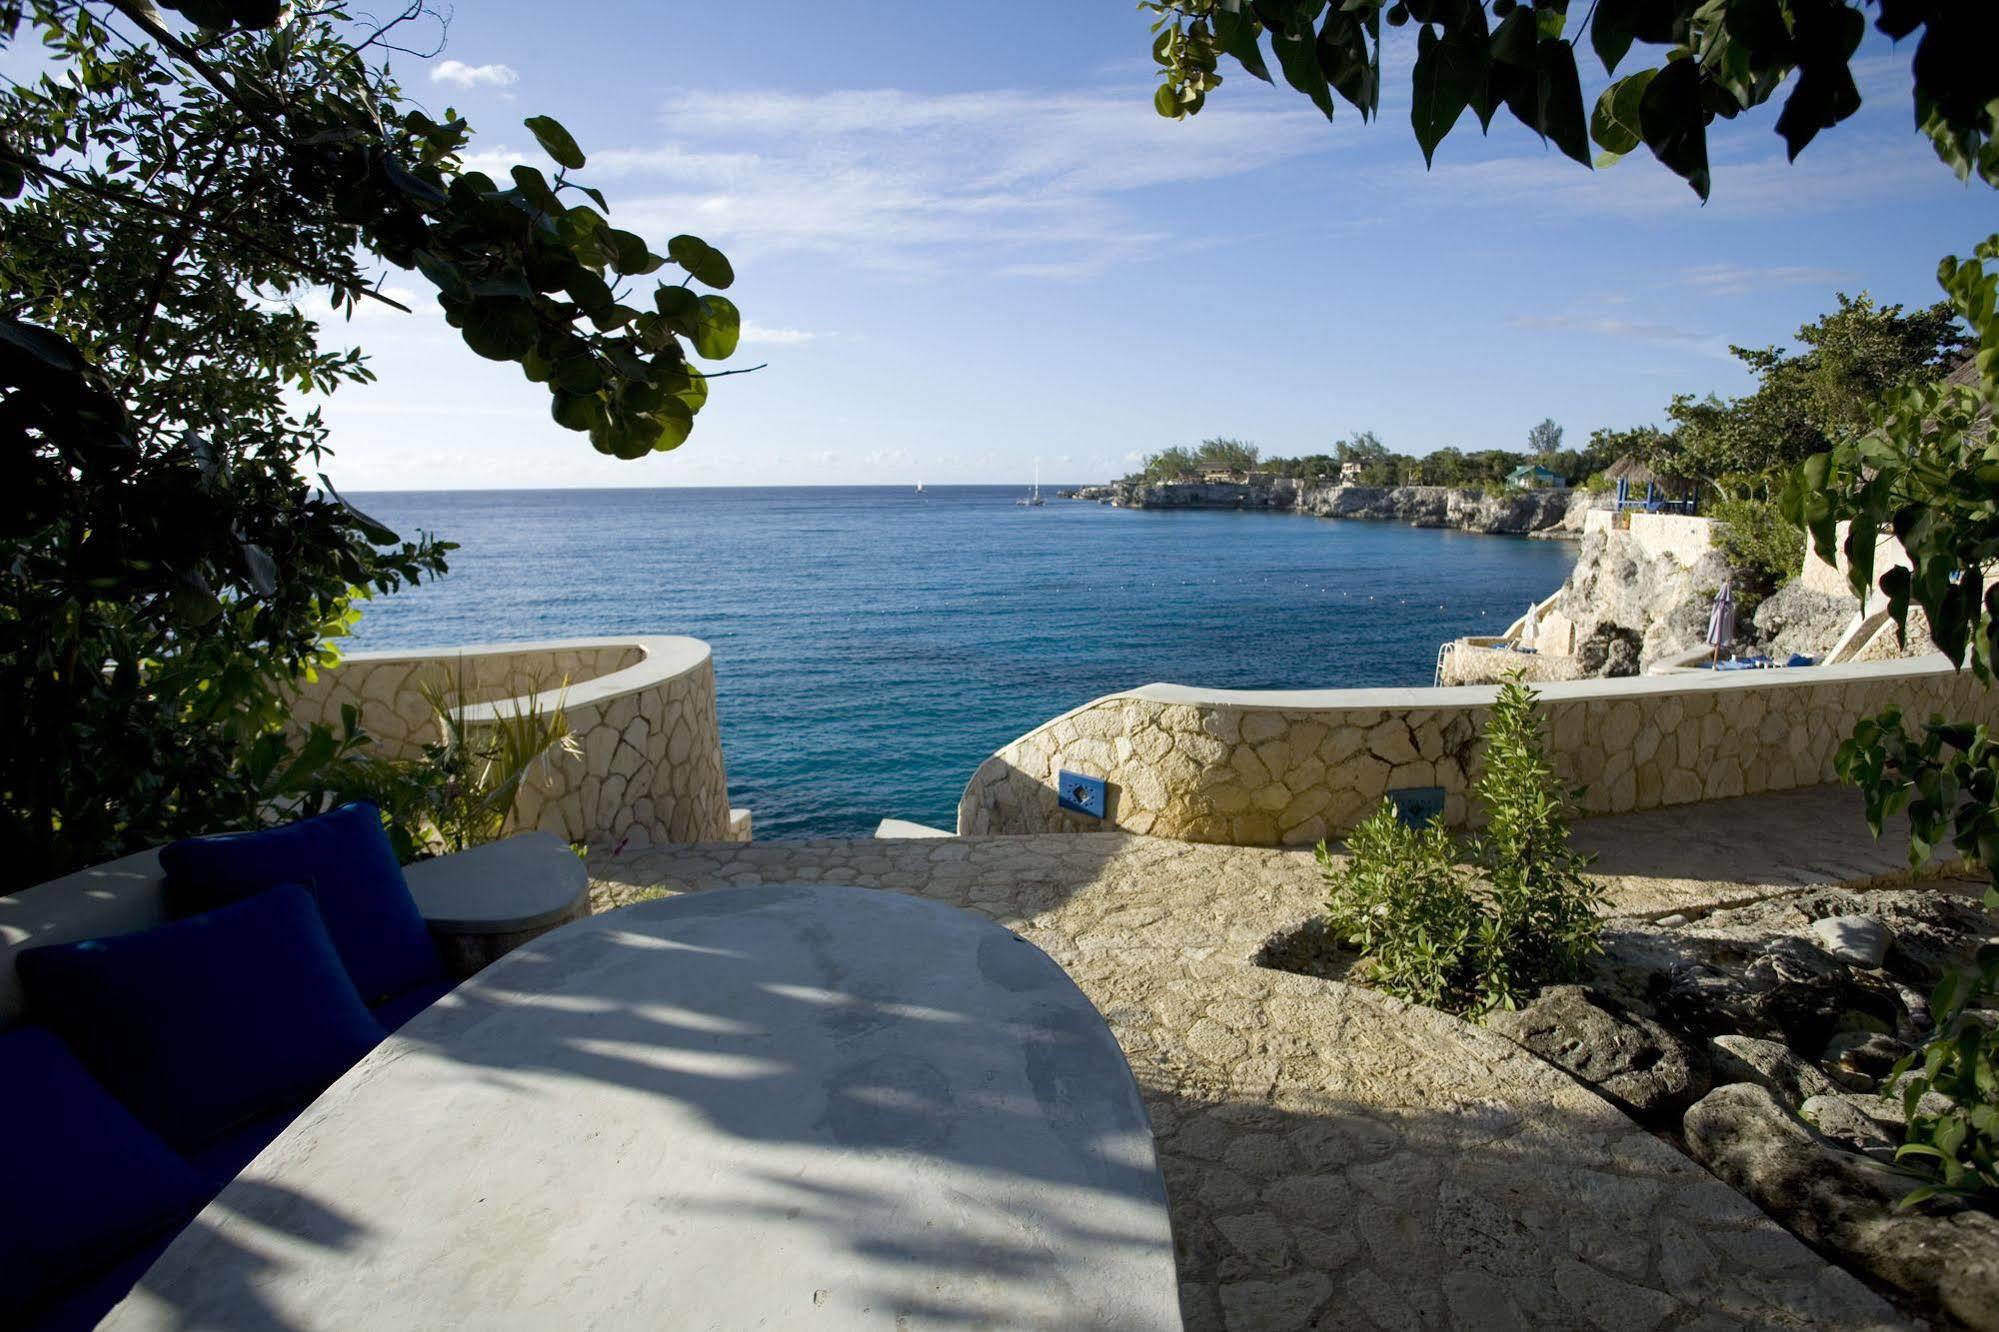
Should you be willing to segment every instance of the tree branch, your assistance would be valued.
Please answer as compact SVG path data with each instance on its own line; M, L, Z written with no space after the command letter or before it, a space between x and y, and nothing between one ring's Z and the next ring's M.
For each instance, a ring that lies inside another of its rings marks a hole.
M0 147L0 158L17 166L25 172L59 183L108 204L132 206L178 223L207 230L233 239L258 251L267 257L310 274L311 266L307 260L273 247L255 237L189 211L177 210L137 195L130 195L107 190L88 181ZM341 289L376 301L406 313L412 313L410 307L369 288L348 288L343 285Z

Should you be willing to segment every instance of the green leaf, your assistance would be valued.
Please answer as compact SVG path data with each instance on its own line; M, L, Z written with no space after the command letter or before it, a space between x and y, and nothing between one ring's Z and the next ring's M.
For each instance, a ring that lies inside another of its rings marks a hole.
M1706 115L1701 101L1700 72L1694 60L1678 60L1671 62L1653 78L1640 99L1641 132L1645 143L1661 163L1683 178L1704 202L1708 199L1711 185L1706 139Z
M678 333L692 337L699 325L701 313L700 296L685 287L663 284L654 293L655 304L658 311Z
M1579 77L1572 46L1560 40L1543 41L1540 52L1539 93L1539 128L1566 156L1586 166L1591 165Z
M1427 165L1432 163L1436 146L1447 136L1486 77L1484 43L1460 40L1456 34L1439 39L1433 26L1426 24L1418 31L1417 56L1413 73L1412 124Z
M1317 57L1315 40L1308 29L1304 36L1295 37L1276 32L1272 32L1272 45L1286 79L1294 89L1305 94L1329 121L1335 116L1331 90Z
M461 331L464 342L484 358L503 361L517 361L535 346L539 327L531 307L523 300L502 298L475 301L468 307Z
M684 268L697 280L719 290L726 289L733 284L734 276L732 267L722 253L697 237L682 234L668 242L668 254L672 261Z
M1639 113L1639 105L1645 90L1659 71L1647 69L1611 84L1599 97L1590 125L1591 137L1606 152L1622 155L1636 150L1643 142Z
M1607 74L1613 73L1633 43L1634 37L1631 24L1641 0L1599 0L1591 21L1591 43Z
M740 315L735 305L723 296L701 296L699 322L692 340L696 352L705 359L716 360L727 359L736 349L740 335Z
M1529 70L1536 68L1538 57L1534 10L1524 7L1513 10L1492 32L1490 40L1490 54L1494 61Z
M533 167L522 165L516 165L510 168L510 174L521 194L537 208L552 216L560 215L565 211L541 172Z
M562 167L573 170L583 168L586 164L585 156L569 133L558 121L546 116L534 116L524 120L524 124L533 134L544 152Z

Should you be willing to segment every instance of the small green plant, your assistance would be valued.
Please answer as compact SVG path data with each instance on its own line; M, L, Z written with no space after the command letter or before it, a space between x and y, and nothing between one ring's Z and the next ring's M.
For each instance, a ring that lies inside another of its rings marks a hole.
M1999 1008L1999 944L1980 948L1973 969L1947 971L1931 999L1935 1032L1924 1046L1901 1059L1889 1078L1903 1099L1906 1133L1896 1158L1921 1170L1928 1180L1898 1201L1898 1208L1909 1208L1938 1195L1999 1196L1999 1031L1989 1024L1990 1010ZM1928 1092L1940 1093L1948 1103L1935 1113L1919 1113L1919 1104Z
M1534 693L1516 678L1502 686L1486 727L1485 772L1476 789L1488 820L1484 834L1463 847L1442 827L1407 828L1388 801L1348 839L1345 860L1336 860L1322 842L1318 857L1328 885L1327 929L1336 939L1366 955L1366 979L1388 994L1476 1018L1496 1008L1514 1008L1543 984L1578 979L1599 947L1601 889L1584 874L1588 860L1569 846L1570 799L1547 759Z
M1378 988L1410 1001L1445 1008L1461 1008L1467 992L1467 961L1481 912L1468 871L1458 864L1458 847L1441 827L1414 829L1401 822L1393 805L1386 802L1350 835L1345 864L1337 864L1322 842L1317 855L1328 882L1327 925L1335 938L1367 956L1367 979Z
M494 841L508 834L522 785L561 754L574 757L579 751L562 705L567 683L551 698L537 685L519 686L513 705L486 720L470 721L464 701L470 692L461 673L447 687L432 683L422 689L440 727L440 739L423 747L421 758L395 759L373 754L354 708L343 708L341 733L324 738L330 752L292 792L304 814L363 798L379 806L397 858L406 862Z

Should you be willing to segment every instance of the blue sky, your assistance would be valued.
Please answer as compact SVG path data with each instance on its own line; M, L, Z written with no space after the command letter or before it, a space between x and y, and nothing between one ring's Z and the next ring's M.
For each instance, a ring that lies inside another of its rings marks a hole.
M1240 435L1282 455L1317 451L1362 428L1402 451L1520 446L1531 423L1552 415L1579 442L1595 426L1657 421L1672 392L1744 389L1727 345L1781 343L1845 289L1911 305L1936 299L1935 263L1999 226L1993 193L1957 183L1909 128L1907 50L1871 40L1858 65L1867 107L1787 166L1770 108L1715 133L1715 194L1707 206L1643 154L1592 174L1502 115L1486 140L1468 115L1427 174L1406 121L1411 29L1394 35L1381 120L1365 127L1348 108L1329 126L1296 94L1232 76L1200 117L1176 125L1151 112L1147 20L1125 0L1035 0L999 6L887 0L838 7L788 0L739 5L587 0L562 8L487 0L458 8L440 56L396 65L417 98L470 118L481 164L539 159L521 117L547 113L565 122L592 159L584 178L608 192L614 221L654 240L691 230L729 253L750 334L732 366L769 361L769 370L719 382L687 446L631 464L603 458L548 419L543 389L469 353L435 315L377 312L327 331L367 349L381 381L331 399L335 482L354 489L525 486L1014 482L1106 480L1144 452L1214 434Z

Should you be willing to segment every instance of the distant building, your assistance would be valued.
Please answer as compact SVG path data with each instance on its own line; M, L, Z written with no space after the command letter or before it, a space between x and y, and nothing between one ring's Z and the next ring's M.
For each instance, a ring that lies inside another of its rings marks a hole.
M1364 468L1362 463L1357 461L1348 461L1341 464L1340 471L1340 485L1356 485L1361 483Z
M1511 487L1524 489L1545 488L1564 488L1567 484L1566 478L1550 469L1539 465L1522 465L1508 474L1507 483Z

